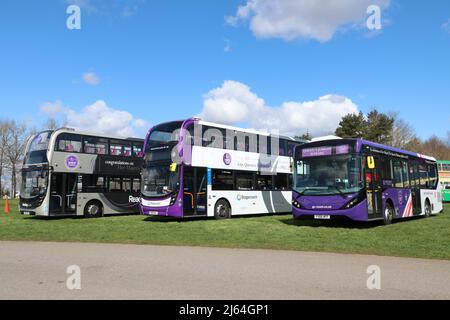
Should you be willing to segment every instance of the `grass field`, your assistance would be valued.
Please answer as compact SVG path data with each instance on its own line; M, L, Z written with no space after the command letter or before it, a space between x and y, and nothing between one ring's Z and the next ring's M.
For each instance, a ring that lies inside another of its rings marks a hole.
M157 220L137 215L131 216L113 216L96 219L70 218L62 219L45 219L23 216L17 213L17 201L10 202L12 212L8 214L3 213L4 202L2 199L0 213L0 240L45 241L94 242L201 246L276 249L328 252L367 254L440 259L450 260L450 205L446 205L446 212L438 216L425 219L421 218L395 223L389 226L374 224L341 223L327 227L318 221L294 221L290 215L235 218L221 221L211 220L191 220L187 221Z

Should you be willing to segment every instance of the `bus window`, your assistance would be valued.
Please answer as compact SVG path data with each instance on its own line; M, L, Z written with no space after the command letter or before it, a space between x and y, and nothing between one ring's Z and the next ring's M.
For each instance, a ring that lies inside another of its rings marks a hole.
M279 139L279 155L282 156L286 156L287 154L287 141L283 139Z
M56 146L56 151L67 152L76 153L80 153L82 149L81 136L79 135L67 133L63 133L58 136Z
M133 144L133 156L137 157L140 156L143 150L143 148L142 144Z
M260 174L256 175L256 189L259 190L264 191L268 191L272 190L272 176L270 175L258 175Z
M438 176L436 170L436 166L434 165L428 165L429 181L430 184L429 187L435 189L437 186L438 180Z
M111 140L110 143L110 154L114 156L130 156L131 154L131 143L124 141L115 140Z
M394 181L394 186L397 188L403 188L404 186L404 182L403 177L404 179L403 170L403 162L399 160L395 160L393 161Z
M84 137L83 142L83 146L84 153L90 154L94 154L103 155L107 154L108 147L108 143L107 139L94 137Z
M142 180L134 178L136 179L133 179L132 188L132 192L137 193L141 192L140 191L141 183L141 181Z
M253 175L253 173L251 172L238 171L236 174L236 186L237 190L254 190Z
M213 170L213 179L212 186L213 190L233 190L234 188L234 183L233 174L231 171L221 170Z
M289 181L288 177L291 176L288 174L280 173L274 176L274 190L279 191L285 191L290 189L289 186Z
M429 188L430 182L430 180L428 174L428 166L420 163L419 168L420 183L420 187L421 189L425 189Z
M110 178L109 181L109 191L112 192L121 192L122 188L121 183L121 179L119 178Z
M132 190L132 182L131 178L123 178L122 183L122 189L120 189L124 192L131 192Z

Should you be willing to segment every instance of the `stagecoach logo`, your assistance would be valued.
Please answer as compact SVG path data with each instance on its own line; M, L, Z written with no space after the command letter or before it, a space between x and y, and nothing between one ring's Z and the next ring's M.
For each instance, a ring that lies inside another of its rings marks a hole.
M256 194L255 196L247 196L239 194L237 195L237 199L238 201L245 200L256 200L257 198Z
M77 157L73 155L69 155L71 156L66 157L66 159L65 163L67 168L70 169L76 169L78 166L79 162Z
M227 166L231 164L232 158L231 160L231 155L229 153L225 153L223 157L223 161L226 166L227 164Z

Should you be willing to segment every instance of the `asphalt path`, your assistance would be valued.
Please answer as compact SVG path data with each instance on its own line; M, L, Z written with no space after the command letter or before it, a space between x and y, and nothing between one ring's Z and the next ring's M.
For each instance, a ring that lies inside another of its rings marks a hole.
M229 300L256 299L403 299L450 299L450 261L341 254L286 251L140 245L22 242L0 242L0 299L192 299L196 300L225 299ZM80 277L76 278L78 271L79 266ZM74 289L79 284L81 289ZM69 266L77 267L68 270Z

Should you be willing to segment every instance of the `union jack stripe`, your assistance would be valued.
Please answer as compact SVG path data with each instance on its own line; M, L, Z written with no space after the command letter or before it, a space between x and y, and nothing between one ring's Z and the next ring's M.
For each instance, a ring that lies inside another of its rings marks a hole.
M412 217L413 215L412 195L410 194L405 208L402 216L403 218L408 217Z

